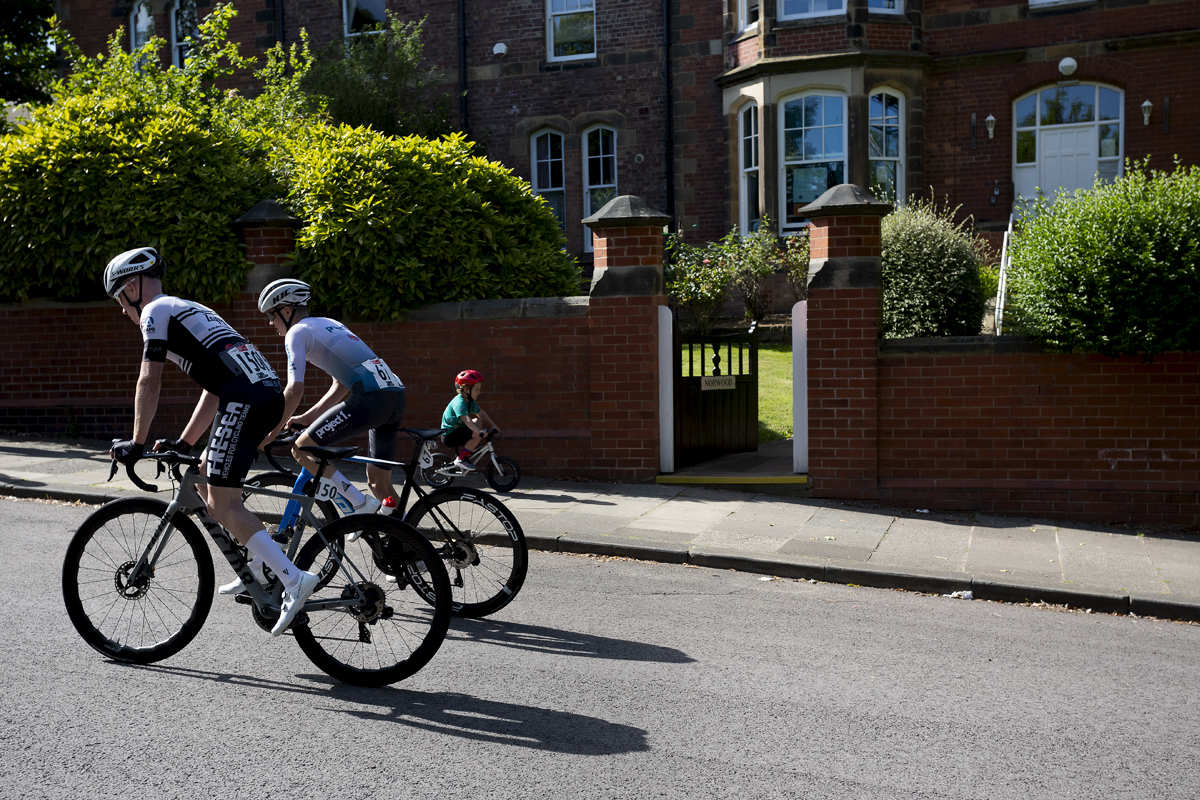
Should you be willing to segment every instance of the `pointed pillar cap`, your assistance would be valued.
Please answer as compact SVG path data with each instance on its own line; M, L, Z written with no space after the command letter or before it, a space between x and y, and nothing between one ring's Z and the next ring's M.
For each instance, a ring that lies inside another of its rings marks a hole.
M663 227L671 221L671 217L653 208L641 198L633 195L622 195L613 199L592 215L581 221L591 229L617 227Z
M820 218L843 215L884 216L894 210L892 205L878 200L867 190L852 184L840 184L828 190L810 204L799 209L798 214L810 218Z

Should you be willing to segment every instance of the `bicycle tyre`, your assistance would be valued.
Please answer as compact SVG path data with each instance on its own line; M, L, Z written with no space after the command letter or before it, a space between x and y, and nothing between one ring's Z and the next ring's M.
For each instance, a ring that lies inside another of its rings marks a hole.
M497 492L512 492L519 483L521 476L520 468L516 461L511 458L497 455L494 462L489 462L485 477L488 483ZM501 467L497 470L497 462Z
M282 498L248 492L242 492L244 506L261 521L272 536L276 534L284 509L289 501ZM297 476L289 473L274 471L257 474L245 482L245 486L291 492ZM340 517L336 507L331 501L323 500L314 502L312 507L313 513L321 527Z
M214 592L214 567L206 538L182 510L175 513L170 522L174 529L149 581L139 589L122 582L122 570L131 567L141 555L168 508L167 503L155 499L132 498L112 501L90 515L73 536L67 548L62 575L63 596L69 618L85 642L104 655L119 661L144 664L162 660L180 651L199 633L210 611Z
M425 484L434 489L439 489L449 487L456 477L438 472L449 467L453 462L453 458L444 453L436 452L432 454L432 466L420 470L421 477Z
M351 597L356 585L369 600L359 606L306 610L291 627L298 645L315 666L333 677L350 685L376 687L401 681L424 667L440 648L449 626L451 594L448 576L434 548L411 527L398 520L371 515L355 515L334 521L309 540L297 558L296 566L322 575L322 581L307 602ZM410 591L404 576L415 574L432 593L432 598ZM330 555L334 552L350 562L342 569ZM353 543L346 538L355 531L361 534ZM387 581L388 574L399 578L395 584Z
M528 550L523 531L515 517L495 496L476 490L450 488L432 493L416 502L403 519L431 542L445 561L451 578L452 612L457 616L476 618L492 614L510 603L522 586L528 570ZM429 601L437 595L432 588L423 587L419 576L409 576L416 591ZM457 552L449 538L468 541L473 553Z

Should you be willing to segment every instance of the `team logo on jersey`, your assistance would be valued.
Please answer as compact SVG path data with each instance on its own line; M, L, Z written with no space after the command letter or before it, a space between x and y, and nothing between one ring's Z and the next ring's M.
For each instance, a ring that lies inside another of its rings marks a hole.
M142 322L142 328L144 333L152 333L155 331L154 324L154 320L152 316L147 316Z

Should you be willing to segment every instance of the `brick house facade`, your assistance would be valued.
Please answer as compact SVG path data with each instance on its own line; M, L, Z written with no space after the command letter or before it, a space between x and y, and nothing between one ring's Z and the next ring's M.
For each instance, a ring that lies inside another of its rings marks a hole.
M317 48L386 8L407 20L426 15L426 55L446 71L448 91L464 90L456 123L557 206L571 251L590 263L590 236L580 221L614 194L636 194L669 214L690 239L713 240L734 226L751 227L763 213L786 231L805 224L795 211L836 182L878 187L881 194L931 193L975 218L977 228L998 239L1017 198L1055 186L1090 185L1093 174L1118 175L1125 159L1152 156L1152 164L1166 167L1177 154L1186 164L1200 162L1200 106L1195 95L1200 66L1200 4L1190 0L624 0L437 0L233 0L240 13L230 32L246 54L259 54L277 41L294 42L304 27ZM203 16L212 0L56 0L57 11L86 54L95 54L119 25L152 29L169 42L188 2Z

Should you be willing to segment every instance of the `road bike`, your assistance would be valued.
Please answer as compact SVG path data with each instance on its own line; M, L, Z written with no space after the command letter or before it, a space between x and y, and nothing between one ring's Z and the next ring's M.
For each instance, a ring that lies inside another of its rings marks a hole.
M247 589L235 599L249 606L256 625L270 632L280 613L282 582L269 573L266 587L255 580L247 564L248 552L209 515L195 487L207 483L198 470L200 458L169 452L144 454L143 458L157 461L160 475L165 467L178 487L169 503L153 498L119 499L104 505L85 520L68 544L62 575L64 600L73 626L90 646L114 660L147 664L175 655L197 635L210 612L216 579L211 552L193 517L201 524ZM379 686L401 681L424 667L440 648L449 626L451 596L449 579L440 557L425 538L400 520L370 514L328 519L319 512L314 495L248 486L245 494L295 504L299 511L286 552L296 566L319 575L320 581L289 628L302 651L320 669L348 685ZM354 454L355 448L308 448L323 464ZM125 472L144 491L157 492L159 488L140 479L130 463ZM303 533L311 526L312 534L300 549Z
M483 444L472 453L467 459L478 471L482 471L488 484L497 492L509 492L515 490L521 478L521 469L514 459L496 454L494 443L501 433L494 430L487 433ZM456 477L473 474L454 465L454 457L436 449L435 440L431 439L424 443L421 458L420 475L427 485L436 489L450 486Z
M408 463L354 456L346 461L402 470L404 480L397 506L403 521L429 540L441 557L450 576L453 615L476 618L490 615L510 604L523 585L528 569L528 549L522 529L514 514L495 496L476 489L446 488L427 493L415 478L429 442L441 435L441 429L399 429L414 439L414 451ZM261 493L253 492L246 495L247 508L272 526L267 529L280 540L290 540L299 506L276 493L263 501ZM245 483L248 489L288 487L293 494L311 485L312 474L302 468L297 472L286 468L275 459L274 450L293 442L295 437L284 435L263 449L275 471L256 474ZM314 514L327 521L352 511L347 500L326 484L315 491ZM408 575L408 580L420 595L432 600L437 596L432 587L425 587L421 575ZM414 493L416 498L411 507L407 504Z

